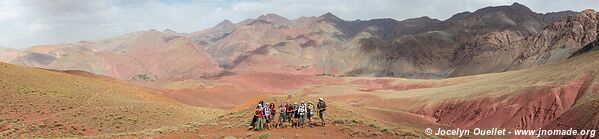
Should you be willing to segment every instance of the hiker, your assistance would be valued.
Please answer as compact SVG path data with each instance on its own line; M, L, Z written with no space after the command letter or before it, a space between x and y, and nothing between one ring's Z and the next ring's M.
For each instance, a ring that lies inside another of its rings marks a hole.
M279 114L280 112L276 125L275 124L276 128L280 128L282 125L284 121L286 116L285 117L286 113L286 108L284 104L282 102L281 105L279 107Z
M300 105L296 102L294 102L293 109L293 114L292 112L293 117L292 124L293 122L293 127L296 127L297 129L299 122L298 124L299 120L298 121L299 117L298 112L299 106Z
M275 108L275 104L274 103L270 103L271 114L271 118L275 119L274 118L276 114L276 110L277 111Z
M263 108L265 106L267 105L265 105L263 100L261 100L258 104Z
M258 117L256 116L258 116L257 113L255 113L249 127L250 129L255 128L255 125ZM263 101L261 101L257 104L259 105L255 108L257 109L257 108L262 106Z
M264 105L260 104L259 105L256 109L257 118L254 128L254 130L259 131L261 131L264 127L263 128L264 116L264 111L263 106Z
M272 103L270 103L269 108L270 112L269 123L269 128L272 127L274 127L273 123L275 122L272 120L275 120L276 110L274 102Z
M266 125L266 127L265 125L266 129L270 129L270 120L271 110L269 106L269 103L266 103L266 105L264 105L263 110L263 121L264 123L262 124Z
M293 108L292 104L289 103L289 101L287 101L286 108L286 113L287 111L286 118L287 122L288 122L292 123L292 119L294 115L293 112Z
M319 101L317 105L318 110L319 114L319 117L321 121L321 125L324 127L325 126L325 122L326 108L326 104L324 100L322 99L324 98L319 98Z
M307 108L307 112L308 110L307 114L308 124L311 128L313 124L312 117L314 114L315 108L314 110L314 105L312 101L308 101Z
M306 105L304 101L301 101L301 103L298 107L298 118L299 116L298 126L299 128L303 128L304 126L304 124L306 117L305 118L307 110L306 107Z

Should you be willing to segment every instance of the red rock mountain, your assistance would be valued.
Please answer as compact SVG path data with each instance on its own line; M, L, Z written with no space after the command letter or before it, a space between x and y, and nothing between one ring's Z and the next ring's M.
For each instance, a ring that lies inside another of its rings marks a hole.
M596 38L591 36L596 32L597 20L593 9L579 13L568 11L542 14L533 12L523 5L515 3L509 6L488 7L472 12L459 13L444 21L423 17L398 21L391 19L382 19L347 21L341 19L330 13L317 17L303 17L291 20L273 14L263 15L256 19L251 19L223 28L220 24L214 28L192 34L199 45L208 50L213 58L226 68L238 71L254 70L275 72L369 76L393 76L413 78L442 78L521 69L529 67L563 60L575 51Z
M586 45L597 39L597 13L592 10L586 10L579 13L570 11L547 13L536 13L523 5L516 3L508 6L487 7L471 12L459 13L444 21L423 17L408 19L400 21L392 19L381 19L346 21L330 13L315 17L302 17L291 20L275 14L268 14L236 23L226 20L211 28L189 34L177 33L173 31L160 32L155 30L130 33L117 37L96 41L32 47L15 56L4 56L3 60L22 65L58 69L77 69L124 79L185 79L216 76L224 69L234 72L270 72L294 74L309 74L355 76L390 76L412 78L443 78L522 69L538 65L562 61Z
M97 74L105 75L124 80L172 80L195 79L205 77L216 76L220 74L221 69L208 55L202 48L196 46L186 34L178 34L171 31L160 32L154 30L131 33L103 40L96 41L33 47L22 52L21 56L14 57L9 62L22 65L62 70L82 70L91 72Z

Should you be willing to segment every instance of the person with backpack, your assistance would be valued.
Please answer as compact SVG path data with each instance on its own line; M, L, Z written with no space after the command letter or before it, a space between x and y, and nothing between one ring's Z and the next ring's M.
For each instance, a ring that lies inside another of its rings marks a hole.
M275 102L271 103L270 102L271 115L271 119L274 119L276 115L276 111L277 111L274 103Z
M255 128L255 125L258 118L257 116L258 116L256 112L253 117L249 127L250 129ZM255 108L257 109L259 107L263 106L263 101L261 101L257 104L259 105Z
M325 122L326 108L326 104L324 100L322 99L324 98L319 98L319 101L317 105L318 110L319 114L319 117L321 121L321 125L324 127L325 126Z
M282 125L285 119L286 112L286 108L284 104L282 102L281 105L279 107L279 113L280 113L277 121L275 125L277 127L275 128L280 128Z
M262 103L261 105L260 103L255 111L257 116L257 119L254 126L254 130L258 131L262 131L264 127L263 128L264 124L264 111Z
M286 118L287 122L288 122L292 123L292 119L294 115L293 114L293 108L292 104L289 103L289 101L287 101L286 106L286 113L287 111Z
M315 109L313 108L315 108L313 103L312 101L308 101L307 108L307 114L308 124L311 128L313 124L312 118L314 114Z
M304 126L304 124L306 117L305 117L307 112L307 108L305 107L307 107L304 101L301 101L301 103L298 107L298 126L299 128L303 128Z
M293 116L292 121L293 127L297 128L298 126L299 121L299 117L298 113L299 105L297 102L294 102L292 109L292 114Z
M269 104L270 103L265 103L267 104L263 106L263 124L264 124L266 129L270 129L270 124L271 118L270 120L271 110Z
M275 119L276 111L276 110L274 102L272 103L270 103L269 107L270 111L269 124L269 128L272 127L274 127L273 123L276 123L272 120L277 120Z

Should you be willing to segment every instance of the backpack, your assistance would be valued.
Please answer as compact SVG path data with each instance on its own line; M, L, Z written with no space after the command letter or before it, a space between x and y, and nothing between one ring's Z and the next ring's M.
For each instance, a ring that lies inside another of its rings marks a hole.
M298 109L298 114L301 115L305 115L306 110L306 106L304 105L300 105Z
M264 107L264 116L269 116L271 114L270 109L269 107Z
M325 111L326 109L326 103L323 101L321 101L318 103L318 107L321 111Z
M309 104L307 109L308 109L309 114L312 115L314 114L314 105L313 104Z
M280 114L283 115L286 113L286 107L282 107L278 108L280 109Z
M291 105L287 105L286 110L288 113L291 113L293 109L293 106Z

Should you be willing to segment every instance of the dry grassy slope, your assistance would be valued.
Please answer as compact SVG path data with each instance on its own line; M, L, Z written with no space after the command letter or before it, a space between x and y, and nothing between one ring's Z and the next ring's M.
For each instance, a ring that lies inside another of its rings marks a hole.
M504 73L482 75L469 83L427 90L420 90L420 94L426 94L428 98L423 96L411 98L415 100L423 100L427 103L415 104L420 106L412 107L411 111L436 118L438 122L460 127L500 127L523 129L534 129L560 123L555 119L577 119L585 115L561 115L570 112L571 108L578 106L588 109L594 109L594 107L579 106L583 104L592 103L597 100L597 71L599 64L596 59L599 55L595 52L557 64L545 65L524 70ZM416 92L408 93L404 92L406 96Z
M598 64L597 58L599 57L599 51L590 51L577 56L572 58L571 62L564 66L573 68L582 69L589 69L593 70L594 76L593 80L589 82L589 86L585 87L584 95L579 96L577 103L573 105L571 109L563 114L559 117L552 123L544 126L544 128L559 129L567 129L571 128L580 129L599 129L599 86L599 82L596 71L599 69ZM581 64L585 64L585 60L590 62L587 64L592 64L592 66L584 67L577 66Z
M544 86L557 86L565 84L574 80L582 78L582 76L589 76L596 79L599 75L595 74L599 68L599 63L596 59L599 55L596 51L579 57L574 58L558 64L551 64L539 66L528 69L508 72L487 74L439 80L434 82L452 82L457 83L454 85L432 88L410 90L399 93L390 94L383 96L386 98L403 98L407 97L424 99L432 103L452 98L473 99L477 99L481 97L487 97L509 95L516 96L526 92L519 91L529 87ZM598 82L594 80L590 84Z
M111 134L179 125L189 122L200 122L215 115L214 111L184 105L172 100L154 94L152 90L133 86L129 84L103 79L98 79L64 73L32 68L26 68L0 62L0 136L5 137L46 137L69 136L90 136Z

